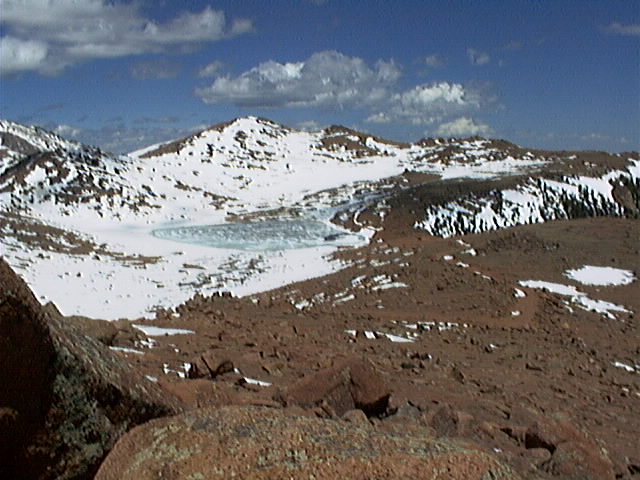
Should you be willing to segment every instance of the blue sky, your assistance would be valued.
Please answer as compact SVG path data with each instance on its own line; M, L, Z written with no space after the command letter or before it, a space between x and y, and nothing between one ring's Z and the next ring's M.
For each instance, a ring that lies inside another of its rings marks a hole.
M207 126L239 116L263 116L293 127L312 128L341 124L392 139L410 141L427 136L485 136L505 139L533 148L623 151L640 150L640 1L506 0L465 1L391 0L237 0L215 1L0 0L0 118L43 126L66 136L120 153L179 137Z

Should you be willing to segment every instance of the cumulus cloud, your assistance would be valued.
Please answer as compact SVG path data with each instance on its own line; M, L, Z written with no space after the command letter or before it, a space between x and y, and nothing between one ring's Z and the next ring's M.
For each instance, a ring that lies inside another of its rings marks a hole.
M439 118L467 105L469 101L466 97L465 89L462 84L455 83L442 82L438 83L420 85L401 93L395 94L392 98L392 105L387 116L393 119L407 121L413 124L431 124Z
M479 109L483 105L488 102L483 93L476 89L472 89L459 83L437 82L418 85L410 89L392 94L381 106L382 108L368 117L365 122L382 124L395 122L417 125L429 125L462 113Z
M454 120L442 124L437 128L435 133L440 136L449 137L481 136L486 136L491 134L492 130L489 125L479 122L474 121L472 118L466 117L461 117Z
M479 51L473 48L467 48L467 55L471 64L477 66L484 65L489 63L491 59L490 55L484 52Z
M302 61L283 63L275 61L267 61L237 75L218 74L219 65L215 62L201 69L201 76L216 75L210 86L196 89L195 94L207 104L230 104L241 107L264 108L280 108L285 107L300 108L317 107L336 110L347 108L363 111L366 116L366 122L375 124L396 123L415 125L432 125L476 110L492 101L486 92L457 83L441 82L418 85L405 90L398 87L402 69L393 61L366 62L363 58L348 56L336 51L321 51Z
M224 13L208 6L199 12L185 12L163 23L144 17L139 10L140 2L116 3L105 0L3 0L1 21L4 31L9 32L2 39L2 68L5 73L29 70L35 70L41 73L56 73L68 66L85 60L174 51L186 51L197 48L200 44L219 40L251 31L253 27L250 20L237 19L229 26Z
M446 62L444 58L441 55L437 54L434 54L430 55L425 58L425 62L428 67L435 68L439 68L444 66Z
M636 36L640 36L640 24L622 24L618 22L613 22L606 27L605 30L610 33L621 35Z
M336 51L321 51L301 62L281 63L274 61L268 61L236 76L227 75L218 77L209 87L196 89L196 95L209 104L229 103L247 107L323 107L332 108L353 107L362 108L379 102L389 95L389 88L401 75L400 68L392 61L378 61L371 67L361 58L348 56Z

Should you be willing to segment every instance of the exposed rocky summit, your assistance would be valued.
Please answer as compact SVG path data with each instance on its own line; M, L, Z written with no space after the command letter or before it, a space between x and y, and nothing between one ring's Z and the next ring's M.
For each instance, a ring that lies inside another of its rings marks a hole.
M136 371L131 370L128 364L102 344L84 335L75 327L56 314L55 309L42 307L24 283L4 261L0 261L0 385L0 477L10 479L87 479L92 477L100 462L119 437L131 427L156 417L180 411L180 403Z

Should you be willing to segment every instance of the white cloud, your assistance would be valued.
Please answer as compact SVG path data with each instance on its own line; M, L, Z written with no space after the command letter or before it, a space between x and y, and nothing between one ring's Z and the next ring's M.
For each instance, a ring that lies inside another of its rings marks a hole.
M391 123L393 120L387 113L383 112L379 112L374 114L373 114L366 118L365 122L369 123L373 123L382 124Z
M467 48L467 54L472 65L478 66L488 64L492 58L487 53L479 51L473 48Z
M241 106L262 107L320 107L333 108L354 107L361 108L378 103L389 96L389 88L401 75L400 68L392 61L378 61L371 67L361 58L347 56L337 51L321 51L301 62L281 63L274 61L267 61L237 76L224 75L217 78L209 87L197 89L196 94L205 102L211 104L229 103Z
M605 30L610 33L621 35L640 36L640 24L622 24L618 22L614 22L607 26Z
M233 23L230 32L231 35L238 35L246 33L251 33L255 31L252 20L246 19L236 19Z
M135 64L131 67L131 77L142 80L151 79L167 79L176 77L180 72L181 68L179 64L165 59L158 59L160 60L139 62Z
M53 131L57 134L64 138L70 139L74 139L78 138L81 134L83 130L64 124L62 124L55 127Z
M0 74L10 74L18 72L37 68L44 60L47 57L48 51L46 44L36 41L28 40L24 41L13 37L8 36L0 38L0 55L2 60L0 63Z
M86 60L101 58L110 58L147 53L190 50L198 47L201 43L214 41L251 31L253 27L251 21L244 19L235 19L230 28L223 12L206 7L200 12L185 12L163 24L143 16L139 11L140 2L122 3L113 3L106 0L3 0L1 23L8 36L3 37L3 46L10 39L34 42L40 46L38 61L14 63L13 70L36 70L42 73L55 73L70 65ZM15 51L15 43L7 43Z
M441 55L437 54L434 54L430 55L425 58L425 62L428 67L435 68L439 68L444 66L446 62L444 58Z
M442 124L437 128L435 134L446 137L482 136L489 135L492 131L489 125L482 123L476 123L472 118L466 117L461 117L452 121Z
M242 107L265 108L303 108L316 107L339 110L345 108L363 111L367 122L376 124L395 123L413 125L431 125L478 110L493 101L487 92L458 83L440 82L418 85L402 91L398 87L401 70L395 62L379 60L370 64L361 58L347 56L337 51L321 51L302 61L285 63L269 61L260 64L238 75L219 74L219 65L215 62L201 70L201 77L206 74L217 75L208 87L196 89L195 94L207 104L230 104Z
M429 125L443 120L452 116L480 108L486 102L481 92L470 89L459 83L440 82L418 85L408 90L391 95L385 102L381 103L381 109L368 117L366 121L370 123L389 123L393 122L406 123L414 125Z
M220 61L214 61L203 67L198 71L198 77L205 78L211 78L220 76L222 72L225 67L224 63Z
M427 106L431 106L437 103L452 103L461 105L466 103L464 87L461 84L442 82L428 85L421 85L395 96L405 109L422 109Z
M299 122L294 126L298 129L306 131L318 131L322 129L323 127L324 126L317 121L313 120L310 120L306 121Z

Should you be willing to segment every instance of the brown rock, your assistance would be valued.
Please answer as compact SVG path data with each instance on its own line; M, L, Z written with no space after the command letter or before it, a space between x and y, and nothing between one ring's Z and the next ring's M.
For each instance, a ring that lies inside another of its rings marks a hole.
M226 360L221 361L216 359L213 355L205 354L200 356L197 360L191 362L191 367L188 373L188 377L193 379L202 378L216 379L217 377L234 371L234 365L232 361Z
M544 463L549 461L551 457L551 453L548 449L544 448L533 448L525 450L525 454L527 459L531 464L537 468L541 468Z
M305 377L280 395L286 405L296 405L306 408L320 407L339 417L349 410L356 408L363 410L368 417L385 413L391 391L384 381L369 362L357 360L346 360L333 367Z
M518 445L526 450L526 456L532 457L532 462L541 470L566 479L579 480L611 479L615 478L615 468L606 451L599 446L587 433L580 429L563 413L558 413L546 417L537 415L534 423L528 427L516 426L502 427L501 430L514 440Z
M454 410L451 405L445 404L433 412L427 415L427 421L435 430L438 436L461 436L465 434L473 418L472 416L463 412Z
M254 407L226 407L218 409L193 410L175 417L155 420L134 429L120 440L97 472L96 480L148 480L162 478L214 480L232 478L273 479L282 478L326 480L340 478L476 480L485 479L519 479L513 471L488 454L450 440L436 440L428 435L379 432L342 421L288 415L285 411Z
M3 413L0 423L0 478L44 480L49 479L90 479L103 458L121 434L131 427L156 417L180 411L179 403L136 372L120 358L99 342L88 337L50 308L43 309L28 288L4 261L0 260L0 406Z

